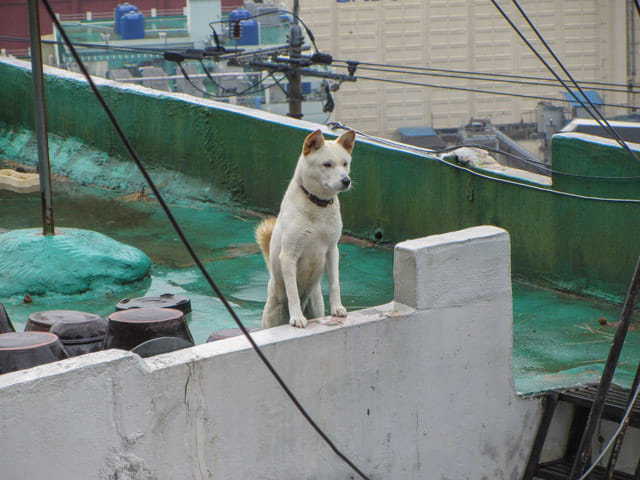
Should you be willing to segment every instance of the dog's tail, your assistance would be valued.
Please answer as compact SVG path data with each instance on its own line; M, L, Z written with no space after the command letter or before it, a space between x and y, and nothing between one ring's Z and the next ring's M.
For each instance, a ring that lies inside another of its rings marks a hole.
M256 240L265 259L266 264L269 269L270 261L269 254L271 237L276 221L276 217L266 217L255 229L255 236Z

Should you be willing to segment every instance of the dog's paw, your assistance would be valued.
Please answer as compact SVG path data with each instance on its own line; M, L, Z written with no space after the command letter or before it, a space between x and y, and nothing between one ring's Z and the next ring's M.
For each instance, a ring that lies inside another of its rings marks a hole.
M340 305L333 309L332 310L331 314L334 316L342 317L346 317L347 315L347 311L345 307L341 305Z
M300 316L291 316L289 321L290 325L295 327L302 328L306 327L307 323L307 319L302 315L298 315Z

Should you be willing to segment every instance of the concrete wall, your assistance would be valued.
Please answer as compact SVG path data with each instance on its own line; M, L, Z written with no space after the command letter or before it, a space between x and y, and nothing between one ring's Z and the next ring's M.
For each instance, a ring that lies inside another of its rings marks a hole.
M396 248L394 264L395 300L389 304L349 314L345 321L329 317L312 322L305 330L283 326L255 333L253 337L314 419L344 453L371 479L518 479L523 471L540 415L539 400L519 398L514 391L512 368L512 308L508 233L498 228L485 226L401 243ZM242 336L146 359L121 351L105 351L0 376L0 432L3 454L2 478L201 479L318 479L358 477L321 440L301 417Z
M622 301L637 259L640 242L640 191L638 182L633 183L634 199L589 199L503 175L464 168L398 148L390 148L358 136L352 167L353 189L340 198L345 229L355 235L392 244L407 239L456 230L476 225L491 224L506 229L511 235L513 273L533 282L545 282L568 290ZM276 211L294 168L304 136L321 125L179 94L164 93L96 78L106 100L146 167L179 172L210 185L212 190L226 192L233 200L253 209ZM104 153L96 169L104 172L94 181L103 182L108 173L118 183L118 169L110 169L109 158L131 161L85 81L78 75L47 67L45 80L49 131L72 141L55 143L63 148L51 151L53 162L75 170L91 160L82 155L69 155L78 150L77 140ZM0 77L4 82L0 95L0 156L9 153L16 160L36 164L35 146L28 129L32 128L32 84L28 63L0 59ZM615 152L603 151L601 168L605 170ZM196 197L198 193L188 187L183 189ZM582 140L573 137L576 150ZM325 129L327 135L339 133Z

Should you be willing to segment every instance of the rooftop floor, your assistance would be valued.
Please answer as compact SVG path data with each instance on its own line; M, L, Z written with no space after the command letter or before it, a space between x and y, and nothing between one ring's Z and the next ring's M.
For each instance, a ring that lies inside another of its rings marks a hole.
M124 290L93 297L88 296L33 298L33 303L24 303L22 298L1 299L18 331L23 328L30 313L43 310L60 309L81 310L108 316L122 298L171 293L188 295L194 311L190 314L189 325L196 343L203 343L214 330L236 327L234 322L204 281L157 204L134 195L119 194L109 190L56 181L54 185L55 225L93 230L139 248L149 255L153 263L150 282ZM517 391L526 393L597 380L610 346L622 306L598 302L528 285L514 280L514 374ZM172 210L215 281L233 304L241 320L249 327L259 327L268 276L263 260L253 240L253 230L260 217L252 212L192 202L172 205ZM350 311L390 302L393 297L393 251L389 248L377 248L346 239L341 245L341 283L344 304ZM40 223L40 200L38 192L26 195L0 190L3 214L0 218L0 233L5 230L37 227ZM637 353L640 349L640 321L636 315L623 350L616 382L623 386L630 385L638 360Z

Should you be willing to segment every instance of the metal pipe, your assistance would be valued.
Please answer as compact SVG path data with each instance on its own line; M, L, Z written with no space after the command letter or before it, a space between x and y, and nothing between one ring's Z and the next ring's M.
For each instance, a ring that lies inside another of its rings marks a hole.
M293 24L291 27L289 40L290 52L290 57L292 61L292 65L287 74L289 85L289 111L288 116L299 119L302 119L302 94L301 75L297 64L296 63L300 58L302 45L303 41L301 28L299 24L299 0L294 0L293 15Z
M628 329L631 322L633 310L640 291L640 258L639 256L635 269L625 300L621 316L601 378L600 384L592 405L570 474L569 479L573 480L581 477L591 453L591 444L597 425L600 420L603 411L607 393L611 384Z
M40 30L38 4L37 0L28 0L31 53L32 74L34 97L34 121L37 141L38 161L42 207L43 235L55 235L53 215L49 158L44 89L42 58L40 39Z
M614 475L616 462L617 462L622 445L623 440L630 422L631 413L630 415L626 416L621 427L621 429L615 441L609 460L605 474L603 478L606 480L612 480ZM634 401L634 394L640 384L640 364L639 364L629 392L629 397L626 409L632 408L634 407L630 407L631 402ZM640 457L637 464L640 469ZM636 471L636 477L640 475L639 471Z

